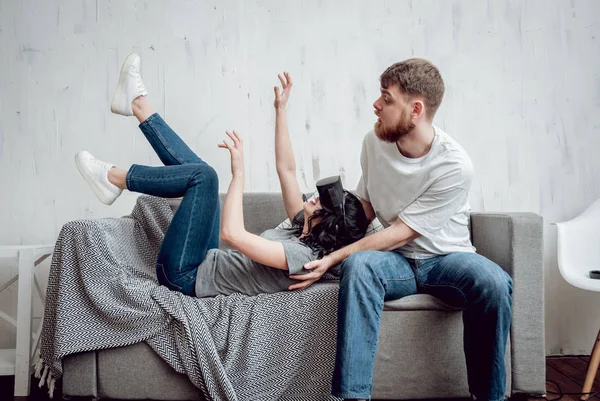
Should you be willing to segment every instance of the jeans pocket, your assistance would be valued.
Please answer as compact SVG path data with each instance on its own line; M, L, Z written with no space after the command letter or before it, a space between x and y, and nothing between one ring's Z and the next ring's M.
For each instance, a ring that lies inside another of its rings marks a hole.
M157 271L157 277L160 284L165 286L172 290L178 291L182 292L181 291L183 287L177 284L172 282L168 277L165 271L163 264L157 263L156 267Z

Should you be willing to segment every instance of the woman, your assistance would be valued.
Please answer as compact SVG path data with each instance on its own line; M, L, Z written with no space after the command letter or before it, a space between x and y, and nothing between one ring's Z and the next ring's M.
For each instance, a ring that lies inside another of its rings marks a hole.
M201 297L231 294L237 292L249 295L282 291L297 282L288 276L307 273L304 264L360 239L366 232L368 221L359 199L353 195L340 190L342 184L327 182L322 187L328 201L324 209L319 199L303 203L299 185L296 179L296 167L289 137L285 110L292 84L289 74L279 75L283 91L275 86L276 130L276 163L286 212L293 224L292 229L274 229L263 232L260 236L247 232L244 227L242 206L244 179L243 141L236 131L226 133L229 138L217 146L230 151L232 178L223 207L221 229L218 192L218 180L215 170L196 155L151 107L139 70L140 57L132 53L125 61L111 105L111 112L126 116L135 116L140 123L140 128L165 166L155 167L134 165L128 170L123 170L95 158L86 151L79 152L75 158L78 169L100 200L111 205L124 189L166 198L183 197L167 231L157 259L157 276L159 283L187 295ZM219 237L235 250L223 251L218 249Z

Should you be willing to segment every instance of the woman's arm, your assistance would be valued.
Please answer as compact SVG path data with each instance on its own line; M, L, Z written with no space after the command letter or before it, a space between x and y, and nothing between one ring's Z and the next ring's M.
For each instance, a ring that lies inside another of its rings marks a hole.
M292 222L295 215L303 209L303 203L299 185L296 176L296 165L289 135L288 128L286 108L290 93L293 84L289 73L284 72L284 76L278 75L282 85L282 92L279 87L274 87L275 97L274 105L276 113L275 136L276 167L282 191L284 206L287 214Z
M268 240L244 230L224 240L233 248L237 250L254 261L267 266L282 270L289 270L283 246L280 242Z
M245 172L243 158L243 142L237 132L226 132L233 142L233 145L225 140L217 146L230 150L232 178L224 203L221 221L221 239L237 250L256 262L272 267L284 270L288 270L287 262L282 244L278 242L267 240L245 230L243 212L243 195Z

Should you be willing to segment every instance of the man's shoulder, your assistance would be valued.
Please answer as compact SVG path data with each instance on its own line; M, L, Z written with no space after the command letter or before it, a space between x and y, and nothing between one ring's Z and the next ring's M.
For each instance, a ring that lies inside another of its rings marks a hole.
M385 142L380 140L375 133L374 130L370 130L364 135L363 142L363 148L371 153L372 152L377 152L383 148L387 144Z
M436 126L434 127L439 138L439 143L443 151L445 157L458 163L472 164L469 156L467 152L461 144L449 134L440 128Z
M364 136L363 141L365 142L369 141L368 142L372 141L377 138L375 134L374 130L369 130Z
M376 152L377 142L377 138L373 130L371 130L364 135L362 145L362 157L368 157L371 153Z

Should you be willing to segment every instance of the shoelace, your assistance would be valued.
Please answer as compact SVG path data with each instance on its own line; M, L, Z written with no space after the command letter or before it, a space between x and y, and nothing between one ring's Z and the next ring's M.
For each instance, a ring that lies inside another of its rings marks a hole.
M113 167L109 163L103 162L95 158L92 158L91 161L92 162L103 169L105 172L105 177L106 181L105 184L108 183L109 189L114 192L120 190L118 187L111 183L108 179L108 171Z
M141 78L141 75L138 70L134 70L136 71L132 74L135 76L136 80L136 84L138 91L143 92L145 91L145 87Z
M139 92L145 92L145 87L141 78L141 74L140 74L139 70L135 69L130 69L129 74L131 76L135 77L136 81L136 85Z
M99 167L106 170L106 167L107 163L101 161L95 158L92 158L91 161Z
M138 90L141 92L144 92L145 90L145 88L141 79L141 77L138 73L137 75L136 82Z

